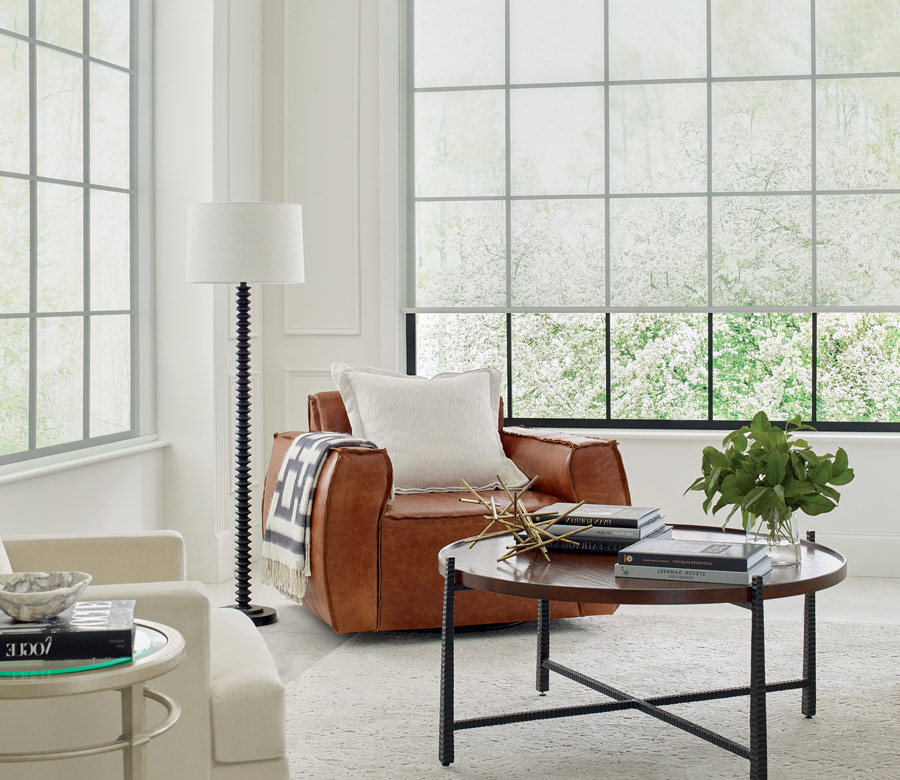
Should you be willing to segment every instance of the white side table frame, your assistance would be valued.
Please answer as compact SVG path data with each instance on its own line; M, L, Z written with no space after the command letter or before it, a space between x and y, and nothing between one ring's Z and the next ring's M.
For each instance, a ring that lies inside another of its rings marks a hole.
M44 676L3 678L0 682L0 699L25 699L64 696L118 689L121 695L122 721L122 735L115 740L71 749L38 751L18 753L0 753L0 763L55 760L123 750L125 780L145 780L147 767L146 746L153 739L168 731L180 718L180 706L171 698L146 686L145 682L160 676L177 667L184 658L185 644L182 635L171 627L149 621L135 620L138 630L145 627L166 636L165 646L133 662L99 669ZM166 717L159 725L147 731L146 724L145 699L151 699L161 704L166 710Z

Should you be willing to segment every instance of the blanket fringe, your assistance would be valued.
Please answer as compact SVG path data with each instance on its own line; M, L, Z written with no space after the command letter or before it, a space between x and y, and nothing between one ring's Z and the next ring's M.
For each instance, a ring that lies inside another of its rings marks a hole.
M281 594L301 605L305 593L308 576L302 571L297 570L270 558L262 557L261 562L261 582L276 588Z

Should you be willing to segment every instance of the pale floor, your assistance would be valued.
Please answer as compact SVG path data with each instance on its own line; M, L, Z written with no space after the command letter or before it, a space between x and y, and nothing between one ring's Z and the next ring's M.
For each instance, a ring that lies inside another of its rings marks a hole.
M352 634L338 634L304 608L283 597L270 587L254 582L252 586L252 603L273 607L278 611L278 622L260 629L285 683L295 680L308 668L315 664L350 638ZM817 614L820 620L851 623L875 623L900 624L900 578L848 577L845 581L834 587L820 592L817 597ZM738 609L733 605L713 605L657 607L651 606L620 606L620 614L650 614L733 617ZM766 619L802 619L802 597L765 601ZM208 586L213 602L220 607L234 602L233 582L226 582Z

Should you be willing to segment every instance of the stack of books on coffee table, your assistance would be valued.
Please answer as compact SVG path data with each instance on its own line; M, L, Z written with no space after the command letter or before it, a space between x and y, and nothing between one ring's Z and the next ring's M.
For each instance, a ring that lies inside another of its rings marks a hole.
M583 504L566 515L560 522L545 529L551 534L561 536L579 528L584 529L567 538L571 542L576 542L578 546L562 541L551 542L546 548L551 551L571 552L615 553L639 540L671 537L671 527L666 525L658 507L641 507L593 504ZM540 510L541 519L548 519L554 515L559 516L575 507L574 503L558 502Z
M772 568L765 544L733 543L670 539L644 539L620 550L615 568L615 576L622 577L703 582L743 585L750 585L753 577L767 574Z

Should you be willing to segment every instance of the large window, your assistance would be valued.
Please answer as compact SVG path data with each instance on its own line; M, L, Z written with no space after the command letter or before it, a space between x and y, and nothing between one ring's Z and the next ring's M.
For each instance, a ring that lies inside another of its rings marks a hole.
M494 364L503 374L507 411L514 422L580 425L727 427L761 410L781 420L798 414L822 427L900 428L900 45L900 0L408 0L407 244L406 314L408 370L422 374Z
M0 317L0 464L97 444L136 435L135 380L135 224L135 60L132 17L135 5L128 0L0 0Z

